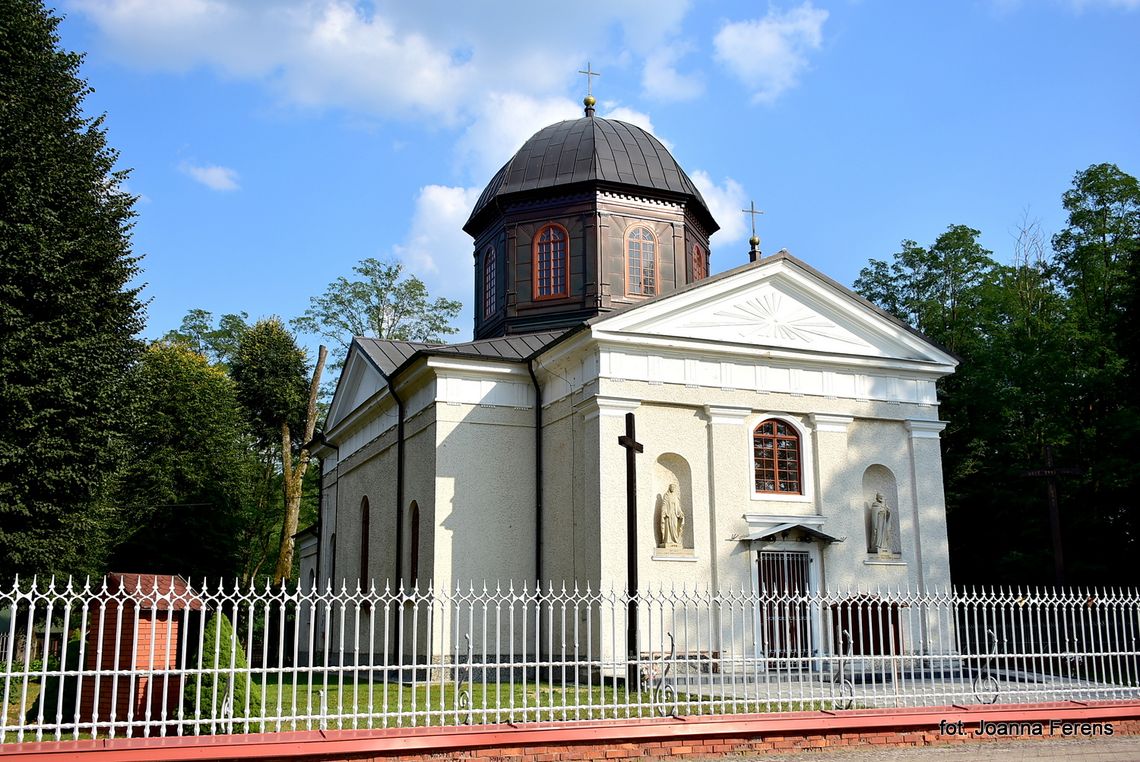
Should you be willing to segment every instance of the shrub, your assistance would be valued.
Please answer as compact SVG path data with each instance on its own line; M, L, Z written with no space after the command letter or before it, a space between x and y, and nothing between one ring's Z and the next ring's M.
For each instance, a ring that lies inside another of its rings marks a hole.
M232 690L232 708L228 716L234 718L245 718L247 705L255 715L259 710L261 698L260 690L251 677L243 646L237 640L230 620L222 612L215 612L208 621L203 635L200 673L189 676L184 687L183 697L187 715L197 719L214 717L219 719L227 716L224 710L225 703Z

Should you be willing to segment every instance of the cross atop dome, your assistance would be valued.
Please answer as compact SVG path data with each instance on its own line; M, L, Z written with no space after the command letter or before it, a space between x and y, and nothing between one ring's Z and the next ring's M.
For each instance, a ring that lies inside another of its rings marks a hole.
M586 70L578 70L580 74L586 75L587 79L587 95L583 101L585 108L585 115L588 117L594 117L596 100L592 95L592 77L602 75L598 72L592 71L590 62L588 61Z

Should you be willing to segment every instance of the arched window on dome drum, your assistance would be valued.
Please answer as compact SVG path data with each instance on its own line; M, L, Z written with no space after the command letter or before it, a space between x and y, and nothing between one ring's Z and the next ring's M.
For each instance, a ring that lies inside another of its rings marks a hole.
M699 244L693 244L691 252L691 265L692 281L702 280L708 276L707 259L703 247Z
M484 253L483 266L483 318L486 319L495 313L497 306L497 280L495 250L488 246Z
M534 251L534 296L536 300L567 296L568 244L568 235L565 229L555 224L548 224L540 230L535 240Z
M755 491L759 493L802 494L802 478L800 436L791 424L777 419L769 419L760 423L754 430L753 437L755 480Z
M627 260L627 294L649 296L656 295L656 240L652 232L648 228L639 226L630 230L626 237Z

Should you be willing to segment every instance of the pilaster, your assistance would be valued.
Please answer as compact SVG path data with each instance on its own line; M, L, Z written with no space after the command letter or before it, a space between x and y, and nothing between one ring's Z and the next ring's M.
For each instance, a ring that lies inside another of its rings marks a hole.
M752 412L752 408L720 405L706 405L704 410L708 423L708 471L710 571L713 589L719 589L720 581L719 575L720 557L725 543L721 539L731 534L730 522L747 511L749 447L745 435L745 421ZM733 501L733 494L740 496L739 500Z
M914 529L915 559L918 570L919 592L924 594L931 589L946 589L950 586L949 571L949 558L940 443L940 432L947 426L946 422L936 420L909 419L904 422L908 435L908 444L912 489L912 518Z

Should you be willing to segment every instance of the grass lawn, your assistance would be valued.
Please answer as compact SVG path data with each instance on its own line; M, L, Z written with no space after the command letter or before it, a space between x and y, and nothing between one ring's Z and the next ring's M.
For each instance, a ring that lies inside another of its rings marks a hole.
M765 700L757 697L721 700L684 693L657 699L647 690L627 692L623 684L568 685L541 683L469 683L439 682L413 687L400 684L338 682L319 678L310 684L302 674L295 686L287 674L284 681L270 680L265 686L261 704L251 705L249 714L269 719L247 723L267 731L319 728L323 693L327 729L428 726L639 718L668 715L724 714L799 711L826 708L819 702Z
M224 697L205 690L201 696L201 719L194 721L191 711L185 711L182 735L201 734L205 735L299 730L434 726L638 718L678 715L754 713L832 709L830 702L771 700L755 697L722 700L683 693L658 699L656 706L651 691L626 691L623 683L553 685L539 682L509 684L436 682L413 687L395 683L337 682L333 673L327 683L322 675L310 683L306 674L286 675L268 675L263 687L259 676L249 707L235 706L234 719L220 719ZM34 718L40 691L39 681L31 681L24 707L19 706L19 694L11 695L6 711L9 727ZM34 740L36 727L24 730L24 741ZM53 703L45 713L46 722L53 722ZM63 739L71 739L73 727L64 727ZM3 742L15 742L16 734L8 731ZM44 740L54 739L53 728L45 729ZM173 723L166 728L166 735L177 733ZM125 736L125 728L119 728L115 736ZM79 737L91 738L89 729ZM157 725L149 733L160 735ZM143 735L140 728L132 735Z

